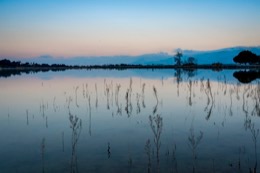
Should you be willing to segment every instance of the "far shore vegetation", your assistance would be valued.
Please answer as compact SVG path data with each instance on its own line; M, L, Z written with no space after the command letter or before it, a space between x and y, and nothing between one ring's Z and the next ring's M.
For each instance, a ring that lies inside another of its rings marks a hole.
M182 60L183 54L179 50L174 57L175 64L169 65L151 64L153 65L129 64L116 64L94 65L76 65L72 66L63 64L48 64L26 63L22 63L19 61L11 61L7 59L0 60L0 77L9 77L13 75L20 75L26 73L26 74L42 72L55 71L62 71L74 69L80 69L93 70L97 69L110 70L116 70L139 69L151 69L149 70L158 69L172 69L176 71L175 75L178 80L181 80L181 74L186 73L190 77L194 76L196 70L201 69L220 71L225 69L236 70L233 75L236 79L242 83L249 83L257 79L260 79L260 57L255 54L251 52L246 50L241 52L232 59L237 64L224 64L220 63L206 64L198 64L196 59L193 57L186 58L188 59L184 61Z
M194 57L190 57L184 61L182 59L183 54L179 50L173 58L176 64L169 65L153 64L149 65L135 64L115 64L93 65L76 65L54 64L48 64L26 63L22 63L19 61L11 61L7 59L0 60L0 70L9 70L7 69L14 70L36 70L42 71L51 70L55 71L55 70L78 69L116 69L120 70L127 69L179 69L211 69L215 70L230 69L260 69L260 57L253 53L249 51L245 50L240 52L237 56L232 59L237 64L223 64L218 62L211 64L198 64Z

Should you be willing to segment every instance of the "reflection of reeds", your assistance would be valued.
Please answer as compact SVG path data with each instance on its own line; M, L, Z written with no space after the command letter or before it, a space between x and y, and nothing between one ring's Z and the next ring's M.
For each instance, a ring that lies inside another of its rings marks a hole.
M132 113L132 108L133 110L131 101L132 91L132 78L130 78L130 83L129 87L126 92L125 98L126 102L125 110L128 116L129 117L130 117Z
M120 84L116 84L115 97L115 102L118 106L118 104L119 93L121 86Z
M256 130L254 124L251 124L250 130L252 135L252 138L254 145L255 161L254 172L256 172L257 166L257 160L258 162L257 155L257 138L259 134L259 129Z
M247 118L248 112L248 107L245 97L247 95L250 88L249 87L245 87L244 90L242 100L243 101L242 105L242 109L246 116Z
M257 86L254 92L253 100L254 102L254 107L252 111L251 115L255 115L260 116L260 82L258 82Z
M70 105L72 101L72 97L70 96L67 98L66 99L67 107L70 112Z
M107 84L106 86L106 88L105 92L106 90L105 94L107 98L107 108L109 111L110 107L110 97L109 99L110 95L110 88Z
M253 168L249 168L250 172L251 173L256 173L258 159L257 156L257 140L259 133L259 129L255 129L255 124L253 123L252 122L250 118L249 118L245 120L245 125L246 129L245 127L246 130L249 129L251 133L252 137L252 140L254 144L254 148L255 160L255 164L253 170L251 169Z
M56 97L54 97L53 102L53 108L54 112L57 112L58 108L58 106L56 104Z
M42 164L42 173L46 172L45 171L45 138L43 138L41 144L41 150Z
M234 92L234 90L232 89L229 90L230 96L230 102L229 113L231 117L233 114L232 107L233 103L232 96Z
M207 96L207 104L204 110L207 111L206 120L209 120L210 116L211 116L214 103L214 100L212 92L211 85L209 79L208 79L206 83L206 87L205 92Z
M64 148L65 150L64 137L64 130L62 133L62 149L63 153L65 151Z
M85 85L86 90L84 91L86 91L85 95L86 99L89 95L88 84Z
M91 119L92 117L91 112L92 114L91 109L91 100L89 95L88 100L88 104L89 110L88 108L89 112L89 134L91 137L91 126L92 120Z
M120 84L116 84L115 95L115 104L117 108L117 115L122 115L122 108L123 107L119 106L119 93L121 86Z
M77 145L81 132L82 127L82 123L81 119L80 119L75 115L74 117L69 111L69 115L70 127L72 130L72 146L71 163L71 173L73 173L78 172L77 157L77 153L76 148L77 150Z
M147 164L147 172L150 173L151 171L151 143L149 138L146 142L145 147L145 152L147 156L148 163Z
M189 80L188 87L189 91L189 95L188 102L189 106L192 106L192 96L191 98L192 92L192 82L193 81Z
M191 150L192 150L193 166L193 172L195 172L195 162L197 159L197 148L201 141L203 137L203 132L200 131L200 136L199 134L196 138L194 131L194 129L193 126L190 130L190 136L188 138L189 143L188 143Z
M109 141L108 143L107 150L108 160L110 158L111 154L111 149Z
M158 102L158 97L157 90L155 86L153 86L153 92L156 99L157 105L159 101Z
M40 104L40 112L42 115L42 117L45 117L45 109L48 107L44 104L43 99Z
M140 96L137 92L136 96L136 100L137 104L136 108L136 112L138 115L141 111L140 100Z
M79 88L79 87L78 85L75 89L75 103L77 107L79 107L78 102L77 92Z
M27 108L26 113L27 121L27 125L29 125L29 112Z
M46 115L46 120L45 125L47 129L48 127L48 117Z
M9 108L8 109L8 116L7 114L8 118L8 125L10 120L10 115Z
M159 100L158 99L157 88L156 90L155 86L153 86L153 92L156 99L156 104L153 109L153 114L155 114L157 112Z
M95 106L97 110L98 107L98 95L97 84L95 82L95 89L96 97Z
M150 122L150 126L152 130L154 137L154 141L156 148L156 154L157 162L158 164L160 160L159 157L159 153L161 145L160 137L161 137L162 130L163 124L162 118L158 113L157 115L152 117L150 114L149 118Z
M143 83L142 88L142 105L144 109L146 107L145 102L145 85L147 84Z
M84 99L86 97L85 92L85 88L83 83L82 86L82 94Z
M178 173L178 166L177 162L176 153L177 147L175 143L172 153L172 160L175 172ZM174 172L173 170L172 172Z

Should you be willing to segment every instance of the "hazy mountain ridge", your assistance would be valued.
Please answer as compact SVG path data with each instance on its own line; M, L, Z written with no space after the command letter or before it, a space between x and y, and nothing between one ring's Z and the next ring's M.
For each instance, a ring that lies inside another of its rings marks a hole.
M80 65L93 65L116 64L141 64L145 65L156 64L160 64L165 65L174 64L174 58L173 60L174 55L169 54L161 52L161 53L150 54L146 54L138 56L101 56L97 57L91 56L82 57L62 58L55 58L48 55L44 55L39 57L31 58L12 58L12 60L18 60L22 62L37 63L41 64L44 63L49 64L53 64ZM197 61L198 64L210 64L218 62L225 64L234 64L233 59L238 53L244 50L248 50L260 56L260 46L252 47L246 47L240 46L238 47L234 47L215 50L206 51L190 50L182 50L183 54L182 60L186 60L189 57L194 57Z

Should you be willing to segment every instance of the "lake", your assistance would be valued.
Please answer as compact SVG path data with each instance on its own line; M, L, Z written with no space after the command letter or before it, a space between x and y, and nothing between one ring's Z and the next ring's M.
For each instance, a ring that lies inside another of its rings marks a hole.
M260 84L258 79L249 83L241 83L231 75L235 71L227 70L219 72L208 70L199 70L195 72L180 72L173 70L68 70L57 72L44 72L5 76L0 78L0 173L34 173L38 172L73 173L130 172L128 173L143 172L151 173L156 172L166 173L177 172L181 173L198 172L259 172L260 144L259 130L260 126Z

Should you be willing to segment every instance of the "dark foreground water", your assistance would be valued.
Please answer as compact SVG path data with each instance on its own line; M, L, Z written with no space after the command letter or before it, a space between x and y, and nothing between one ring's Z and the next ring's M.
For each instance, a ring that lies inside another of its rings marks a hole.
M258 81L248 84L242 84L232 77L232 72L228 71L224 72L200 71L195 75L183 75L177 74L173 71L151 71L147 70L133 71L97 71L74 70L70 71L30 74L0 78L0 173L34 173L38 172L55 173L122 172L152 172L159 172L163 173L172 172L186 173L193 172L248 172L252 171L260 172L260 137L259 133L260 123L260 85Z

